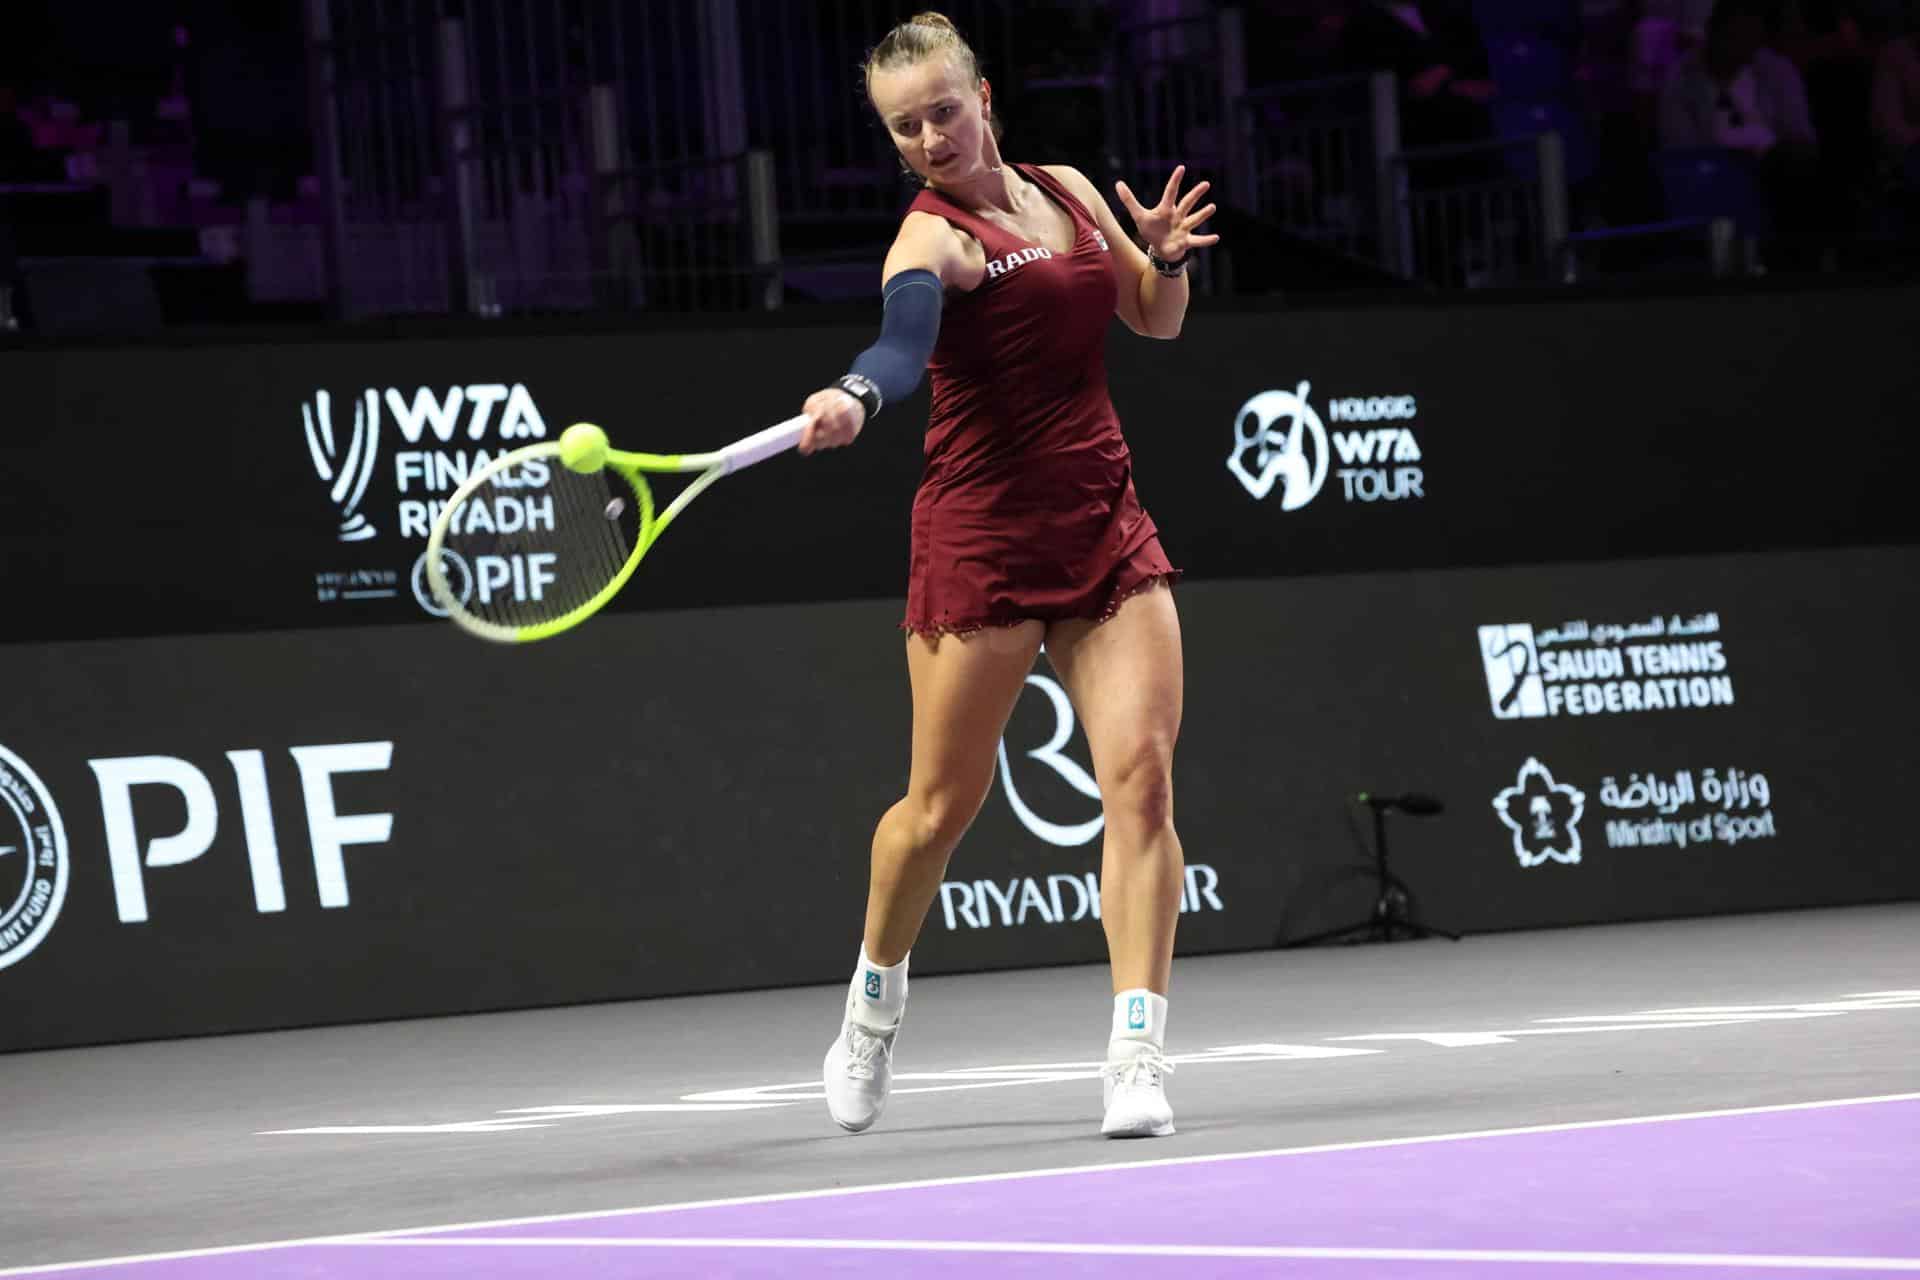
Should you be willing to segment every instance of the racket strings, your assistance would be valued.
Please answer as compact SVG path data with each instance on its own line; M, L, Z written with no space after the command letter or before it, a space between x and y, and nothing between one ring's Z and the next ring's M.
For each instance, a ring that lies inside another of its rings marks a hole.
M478 487L450 516L444 548L453 558L450 587L465 612L484 622L511 628L536 626L560 618L592 601L623 570L642 534L647 502L618 472L574 473L550 458L519 466Z

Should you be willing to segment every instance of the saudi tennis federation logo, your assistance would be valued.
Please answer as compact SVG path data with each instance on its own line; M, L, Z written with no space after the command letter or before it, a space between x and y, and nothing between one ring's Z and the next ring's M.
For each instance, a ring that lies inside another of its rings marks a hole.
M372 477L378 454L380 411L377 393L370 388L355 402L351 431L343 436L336 434L330 392L317 390L311 402L302 402L302 416L310 455L320 480L329 485L329 497L340 515L339 540L352 543L374 537L377 531L358 509Z
M1526 624L1502 624L1478 627L1478 637L1493 715L1501 719L1545 717L1548 711L1536 639L1533 628Z
M1515 785L1497 793L1492 805L1501 822L1512 832L1514 851L1522 868L1538 867L1549 861L1572 865L1581 862L1581 841L1578 824L1584 813L1585 794L1570 785L1557 783L1546 766L1530 757L1520 769Z
M46 786L18 756L0 745L0 970L30 955L51 930L64 903L68 877L68 847L62 819Z
M1265 499L1277 484L1282 485L1281 510L1290 512L1304 507L1322 490L1329 466L1329 441L1325 426L1308 401L1310 384L1302 381L1294 392L1266 391L1251 397L1235 416L1235 446L1225 465L1255 499Z

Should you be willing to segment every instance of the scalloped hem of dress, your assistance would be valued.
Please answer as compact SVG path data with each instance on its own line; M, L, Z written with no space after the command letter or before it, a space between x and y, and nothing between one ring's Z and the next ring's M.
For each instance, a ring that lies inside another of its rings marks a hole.
M899 629L914 635L936 640L947 635L965 638L987 630L1008 628L1033 620L1027 616L1008 619L920 625L905 620L899 624ZM1112 597L1101 613L1088 619L1097 625L1113 618L1128 600L1164 583L1170 588L1180 580L1183 571L1174 569L1166 572L1149 575L1126 590Z

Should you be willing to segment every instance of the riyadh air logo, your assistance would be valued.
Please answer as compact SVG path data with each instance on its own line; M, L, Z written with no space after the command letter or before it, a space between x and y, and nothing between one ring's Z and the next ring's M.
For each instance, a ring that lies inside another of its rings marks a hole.
M1548 769L1535 758L1529 758L1520 770L1514 785L1498 793L1492 804L1501 822L1512 832L1514 852L1522 868L1534 868L1551 860L1573 866L1581 861L1581 842L1578 825L1584 813L1585 795L1575 787L1557 783Z
M1129 999L1127 1015L1127 1026L1129 1030L1144 1030L1146 1026L1146 1006L1144 997L1134 996Z
M1093 777L1080 764L1062 752L1076 727L1072 705L1060 685L1046 676L1030 673L1025 683L1039 689L1049 701L1055 716L1055 731L1045 744L1024 754L1049 768L1081 795L1098 801L1101 793ZM1020 822L1033 834L1057 847L1070 848L1086 844L1101 832L1105 819L1100 813L1080 824L1058 824L1041 817L1024 801L1016 787L1004 737L998 747L999 772L1009 802Z
M1295 392L1265 391L1250 398L1235 417L1235 446L1227 461L1227 467L1255 499L1265 499L1277 483L1282 485L1281 510L1292 511L1303 507L1321 491L1330 464L1327 430L1308 401L1309 383L1302 381Z
M378 453L380 408L376 392L369 388L354 404L351 432L336 434L331 393L324 390L317 391L310 402L303 402L301 409L306 438L314 468L321 481L329 486L328 495L340 516L339 540L350 543L374 537L377 532L359 509L373 475Z
M0 970L29 955L51 930L60 913L67 890L69 857L64 823L47 788L20 757L0 745Z

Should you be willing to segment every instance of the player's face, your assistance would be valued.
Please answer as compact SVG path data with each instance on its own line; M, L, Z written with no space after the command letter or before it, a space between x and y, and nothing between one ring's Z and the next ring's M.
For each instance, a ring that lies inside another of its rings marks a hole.
M930 58L913 65L873 74L869 89L874 106L907 167L923 178L946 187L965 180L985 168L984 141L988 135L985 118L989 93L984 83L977 87L947 58Z

